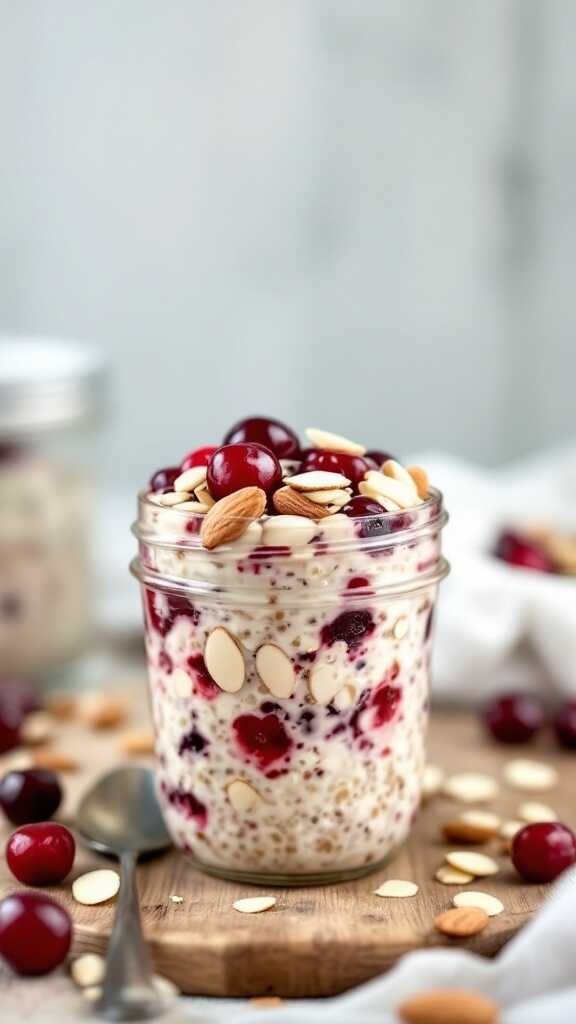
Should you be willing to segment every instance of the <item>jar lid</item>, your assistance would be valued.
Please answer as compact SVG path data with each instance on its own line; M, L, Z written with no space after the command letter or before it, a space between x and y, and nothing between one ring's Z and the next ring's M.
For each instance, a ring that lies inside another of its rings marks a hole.
M44 430L76 425L92 421L102 413L106 393L107 370L103 357L94 349L75 343L52 338L2 335L0 339L0 435L11 438Z

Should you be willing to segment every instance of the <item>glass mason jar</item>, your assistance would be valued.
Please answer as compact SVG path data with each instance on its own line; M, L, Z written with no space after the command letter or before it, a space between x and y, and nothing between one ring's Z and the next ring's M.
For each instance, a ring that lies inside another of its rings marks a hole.
M103 401L106 375L99 355L80 346L43 338L0 337L0 680L46 678L83 652L90 637L91 611L89 523L92 498L89 468L94 461L91 449L94 429Z
M140 495L136 531L140 553L131 567L142 588L152 706L157 745L159 798L174 842L208 872L239 881L297 885L352 878L378 867L407 835L419 804L425 750L432 626L438 584L449 569L441 554L441 530L447 520L439 491L412 511L353 519L341 513L316 522L298 517L270 517L250 524L238 541L211 551L204 550L199 539L200 517L191 511L159 507L150 496Z

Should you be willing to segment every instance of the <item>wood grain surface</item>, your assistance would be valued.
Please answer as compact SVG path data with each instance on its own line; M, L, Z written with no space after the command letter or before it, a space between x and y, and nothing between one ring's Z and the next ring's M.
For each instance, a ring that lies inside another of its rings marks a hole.
M405 953L425 947L455 944L433 930L433 916L451 906L452 895L461 890L435 882L434 873L449 847L440 837L440 826L460 808L453 801L438 796L420 811L410 839L384 868L356 882L312 888L278 889L240 885L213 879L195 869L186 856L172 851L139 867L139 884L144 925L158 972L174 981L183 992L224 996L250 996L273 993L287 997L321 996L339 993L384 971ZM463 712L437 711L432 716L429 757L448 771L482 770L501 778L501 766L513 756L531 756L553 762L560 768L560 784L553 791L532 797L549 803L569 825L576 825L572 792L576 776L576 756L557 751L549 737L527 748L504 748L487 742L475 717ZM505 907L504 913L492 919L483 933L458 945L490 957L521 928L546 897L547 887L522 884L496 840L481 849L494 855L502 866L498 875L468 886L498 895ZM104 770L126 759L120 748L122 728L98 733L73 722L59 724L52 748L78 758L81 769L65 776L66 800L59 819L72 823L77 796ZM75 922L75 952L105 950L114 911L113 905L80 906L71 899L70 882L83 871L109 862L80 847L72 875L63 885L46 890L67 906ZM372 892L386 878L407 878L420 884L419 894L409 899L379 899ZM278 898L274 909L258 915L241 915L231 907L236 898L269 892ZM499 798L490 808L514 818L518 803L530 797L502 784ZM128 729L146 723L146 698L143 687L130 693ZM1 860L0 895L19 888ZM170 895L183 896L183 903L171 902ZM0 760L0 771L9 761L7 755Z

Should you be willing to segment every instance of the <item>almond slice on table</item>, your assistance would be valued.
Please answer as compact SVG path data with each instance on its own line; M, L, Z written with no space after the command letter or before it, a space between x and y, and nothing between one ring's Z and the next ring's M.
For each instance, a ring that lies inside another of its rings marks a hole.
M79 766L79 762L69 755L49 749L38 749L33 753L32 762L34 767L57 772L72 772L78 770Z
M499 871L499 865L491 858L484 854L471 851L451 851L445 855L447 863L461 871L471 874L475 877L484 877L495 874Z
M338 507L339 508L347 504L352 495L351 490L339 489L325 489L327 490L307 491L306 494L309 500L321 505Z
M48 712L39 710L29 713L25 718L20 729L20 740L24 745L29 746L45 743L52 739L54 733L55 723L53 716Z
M245 665L243 655L236 641L224 627L217 627L209 634L204 651L204 660L208 671L211 677L223 691L230 693L236 693L242 688L245 678Z
M448 864L441 864L434 875L435 879L445 885L464 885L474 880L474 876L454 868Z
M98 869L84 874L75 879L72 885L72 895L77 902L86 905L94 905L105 902L115 897L119 891L120 881L119 873L110 869Z
M238 539L245 532L250 521L260 518L265 511L267 498L265 492L259 487L245 487L217 501L209 510L202 523L200 534L204 547L210 550L224 544Z
M331 515L330 510L326 507L313 502L309 500L304 493L298 491L288 486L284 486L276 491L273 495L272 500L275 508L279 513L293 517L303 517L313 520L317 520Z
M489 922L489 918L485 911L477 907L456 907L436 915L434 923L437 930L450 937L468 937L476 934L483 930Z
M292 696L296 683L296 677L294 667L289 657L276 644L263 644L256 653L256 668L260 678L270 693L279 699L286 699Z
M453 902L456 907L477 907L484 911L489 917L496 916L503 912L504 907L501 901L496 897L490 894L476 891L468 890L468 891L456 894L453 898Z
M316 525L307 517L296 515L279 515L269 517L264 523L262 541L265 546L279 546L296 547L303 546L309 543L317 532Z
M305 433L312 446L319 449L341 453L361 456L365 454L366 450L365 446L361 445L342 436L315 428L306 428Z
M183 472L180 476L175 479L173 487L175 492L185 492L189 493L194 492L196 488L201 486L206 481L207 473L207 466L195 466Z
M120 747L123 752L129 755L144 755L153 754L155 749L155 743L154 734L149 731L133 731L124 734L121 738L120 743Z
M265 896L259 897L252 897L236 900L233 904L233 908L242 913L259 913L268 910L274 906L277 901L275 897Z
M528 801L521 804L517 810L518 816L524 823L554 822L558 820L558 816L554 810L546 805L541 803Z
M310 674L309 685L310 692L316 703L326 706L331 703L332 700L340 690L342 686L342 681L332 664L320 664L312 669Z
M445 780L443 786L443 794L465 803L481 803L495 799L499 789L497 779L484 773L467 772L451 775Z
M525 826L525 822L517 820L508 820L503 822L499 829L499 836L506 840L511 840L516 834L521 829Z
M61 720L69 720L74 717L77 709L77 698L65 692L55 692L50 695L47 695L45 700L46 710L50 712L54 719Z
M397 1009L399 1020L405 1024L497 1024L499 1017L499 1010L497 1004L478 992L461 989L436 989L413 996L403 1002Z
M99 985L103 980L105 972L105 959L98 954L92 953L87 953L80 956L71 963L70 968L70 973L74 981L79 987L84 988L90 986Z
M334 706L339 710L344 710L352 705L356 696L356 687L352 684L345 684L336 694L333 699Z
M411 466L406 468L413 481L417 489L418 495L424 500L428 498L429 494L429 481L427 472L422 467L416 466Z
M126 702L109 694L92 694L87 696L82 700L81 711L83 719L88 726L94 729L105 729L114 728L126 720L127 713Z
M369 470L365 477L365 483L367 484L377 492L397 503L402 508L409 508L419 504L421 501L414 486L409 486L401 482L378 471Z
M464 813L459 817L443 824L442 831L445 838L450 841L458 841L475 844L487 842L497 835L500 822L497 816L470 811Z
M374 895L381 897L406 898L411 897L417 894L419 887L416 883L407 880L393 879L389 879L382 884L374 891Z
M242 813L252 811L258 806L263 803L261 796L253 786L241 779L234 779L226 788L228 798L235 810Z
M537 792L553 788L558 782L558 773L555 767L544 762L520 758L509 761L504 768L504 778L507 783L517 789Z
M303 492L311 492L328 490L343 489L350 487L351 481L342 474L337 472L317 470L305 472L284 479L284 484L291 487L295 490Z

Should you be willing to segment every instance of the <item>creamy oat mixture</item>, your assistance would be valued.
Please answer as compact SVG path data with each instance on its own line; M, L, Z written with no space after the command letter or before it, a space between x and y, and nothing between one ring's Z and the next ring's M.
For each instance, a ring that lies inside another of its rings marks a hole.
M86 641L89 625L89 614L87 578L88 564L87 524L88 514L87 486L82 478L31 453L0 451L0 666L3 677L43 674L80 652Z
M442 576L440 548L441 502L435 491L423 499L405 478L391 480L393 497L375 490L383 474L368 465L370 492L357 480L336 481L304 467L299 486L299 460L293 460L281 485L302 514L275 513L275 501L255 521L246 517L239 534L216 544L205 547L208 513L219 528L217 509L229 499L210 496L210 474L191 473L189 484L201 478L202 496L178 490L183 481L141 497L139 519L140 561L135 571L142 579L153 714L157 737L159 793L174 842L210 868L259 876L337 875L376 866L407 834L419 802L424 756L432 618L438 580ZM369 499L378 492L380 516L357 518L349 512L356 492ZM298 496L321 498L329 491L330 510L313 520ZM201 513L192 508L197 502L208 507ZM231 492L236 503L243 489Z

